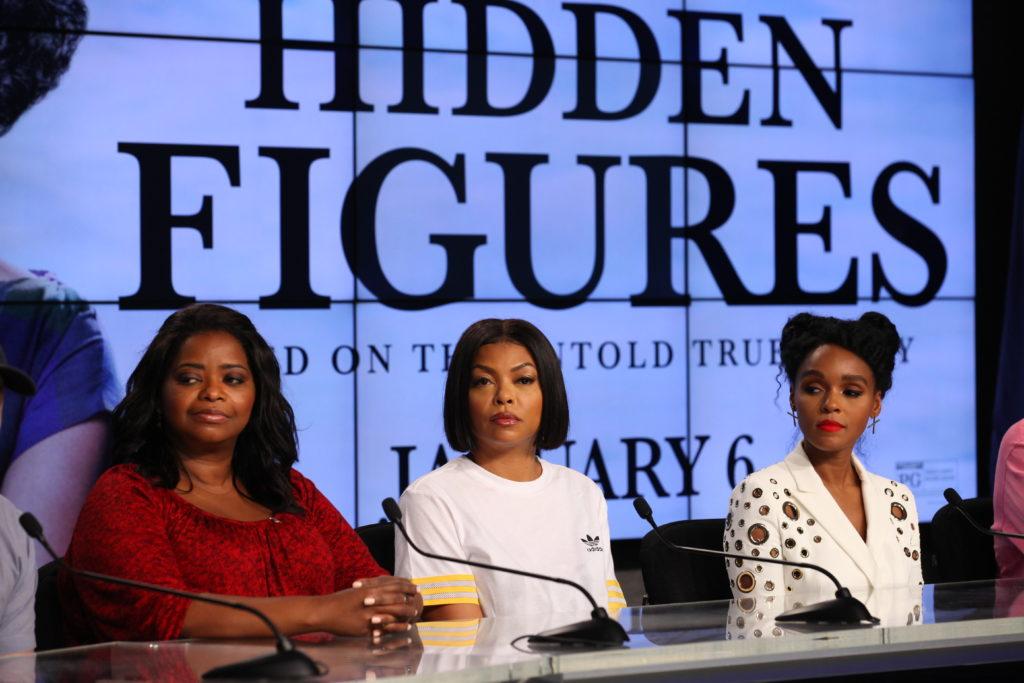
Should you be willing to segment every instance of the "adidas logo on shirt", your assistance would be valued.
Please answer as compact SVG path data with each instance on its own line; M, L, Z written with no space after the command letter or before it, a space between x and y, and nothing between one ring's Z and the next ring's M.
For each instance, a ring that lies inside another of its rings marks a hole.
M600 538L599 536L591 538L592 537L588 534L579 540L587 546L587 552L603 552L603 549L600 545Z

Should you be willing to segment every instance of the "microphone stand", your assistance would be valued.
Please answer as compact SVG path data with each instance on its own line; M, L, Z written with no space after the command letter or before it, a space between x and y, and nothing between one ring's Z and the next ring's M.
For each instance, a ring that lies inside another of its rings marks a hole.
M842 586L836 577L826 569L815 564L776 559L768 557L757 557L708 549L678 545L668 540L654 521L652 508L642 495L634 499L634 507L638 515L648 522L657 536L667 547L682 552L798 567L817 571L827 576L837 587L834 599L811 604L789 610L775 617L775 621L784 623L839 624L850 626L869 626L880 623L880 620L872 615L863 603L852 595L848 588Z
M277 651L273 654L233 664L217 667L203 674L203 679L257 679L318 677L326 673L326 669L312 660L308 655L296 649L291 641L281 633L272 621L258 609L241 603L137 581L74 568L55 553L45 537L41 524L31 513L25 512L19 518L19 523L29 536L40 543L51 557L62 567L73 574L99 581L167 594L245 611L259 618L268 628L275 638Z
M1024 534L992 530L981 526L962 506L963 500L959 494L952 488L946 488L943 494L948 503L954 507L969 523L974 528L981 533L996 537L1003 537L1024 539Z
M411 539L402 522L402 513L395 499L388 497L382 503L385 515L400 531L407 542L417 553L430 558L446 561L553 582L573 587L582 592L592 606L591 619L552 629L530 636L526 642L534 645L559 644L578 644L599 647L609 647L620 646L629 639L622 625L609 617L606 610L598 605L590 593L582 585L567 579L547 576L531 572L492 565L480 562L438 555L421 549Z

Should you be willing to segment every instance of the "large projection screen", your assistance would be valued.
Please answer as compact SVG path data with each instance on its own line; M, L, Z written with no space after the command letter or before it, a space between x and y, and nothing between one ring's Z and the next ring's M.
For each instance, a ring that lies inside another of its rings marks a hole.
M603 486L614 538L638 538L646 531L631 509L631 497L646 495L659 520L723 517L730 488L751 470L781 460L799 437L788 416L787 386L778 384L778 337L785 319L802 310L848 318L876 309L895 320L904 342L880 424L858 447L869 469L912 486L924 521L940 507L945 486L975 495L973 92L970 1L604 1L600 4L543 0L262 0L179 2L92 0L87 33L60 85L0 139L0 258L19 267L49 270L96 308L122 383L168 311L192 300L227 303L248 314L275 348L300 428L300 467L355 526L380 519L380 501L455 454L444 441L440 408L448 353L467 324L485 317L523 317L541 327L560 353L571 407L570 443L543 456L581 471Z

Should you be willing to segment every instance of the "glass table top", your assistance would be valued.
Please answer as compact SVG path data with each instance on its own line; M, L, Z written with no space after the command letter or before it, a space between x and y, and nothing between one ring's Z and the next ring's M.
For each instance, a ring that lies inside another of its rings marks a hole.
M321 643L296 639L296 644L328 670L318 681L346 681L413 676L463 681L510 680L557 674L578 680L627 676L638 672L735 670L739 681L743 670L771 678L771 671L788 671L787 677L799 676L800 667L820 666L824 658L839 658L863 670L884 670L885 666L938 665L941 657L1024 659L1024 579L935 585L855 594L882 623L865 628L816 627L811 630L775 623L774 616L798 604L833 597L789 595L759 603L753 599L624 608L617 617L630 635L623 648L592 651L573 649L531 651L523 636L586 618L579 614L551 614L533 618L489 618L467 621L421 623L407 636L394 636L382 646L374 646L362 638L323 638ZM0 657L0 681L113 681L124 680L195 681L212 668L272 653L274 647L269 639L244 641L176 641L156 643L112 643L33 654Z

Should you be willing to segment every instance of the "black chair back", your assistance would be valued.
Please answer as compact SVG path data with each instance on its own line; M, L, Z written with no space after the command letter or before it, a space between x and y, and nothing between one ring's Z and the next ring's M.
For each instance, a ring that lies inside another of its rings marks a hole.
M38 569L38 582L35 600L35 625L36 647L37 651L49 650L64 647L65 643L63 616L58 594L57 578L59 567L57 561L51 561Z
M641 568L647 599L650 604L660 604L727 599L732 597L724 559L680 552L664 546L653 530L642 539L640 553ZM660 530L665 537L676 544L715 550L721 550L724 530L724 519L678 521L661 526Z
M920 536L921 559L923 578L925 584L929 584L938 583L937 573L938 571L932 547L931 538L931 522L921 522L919 530Z
M379 522L358 527L355 530L369 550L371 554L380 566L390 574L394 573L395 560L394 543L395 530L392 522Z
M935 582L946 582L994 579L998 575L994 553L993 538L978 531L952 506L947 504L934 514L931 526L931 549ZM992 498L973 498L962 501L963 507L979 525L989 529L993 522Z

